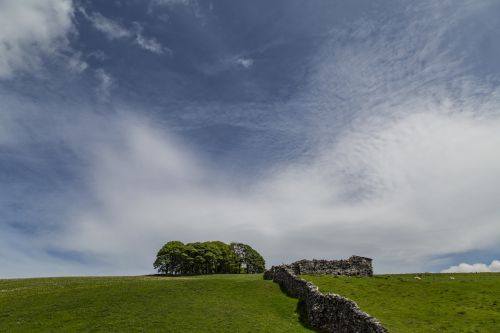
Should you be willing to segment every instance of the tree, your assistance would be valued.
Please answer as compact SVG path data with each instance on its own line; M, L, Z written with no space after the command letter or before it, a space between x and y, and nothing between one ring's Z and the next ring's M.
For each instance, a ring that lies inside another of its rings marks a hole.
M249 245L241 243L231 243L230 245L234 253L240 257L243 268L246 273L263 273L265 269L265 261L261 255Z
M231 245L218 241L202 242L191 243L185 244L179 241L169 241L158 251L156 259L152 266L161 274L180 275L226 273L241 273L242 267L246 273L260 273L264 271L265 262L263 258L253 249L248 245L240 243L231 243Z
M156 259L153 265L160 273L167 274L182 274L182 268L183 264L182 259L182 255L185 251L185 246L182 242L178 241L172 241L165 244L159 251Z

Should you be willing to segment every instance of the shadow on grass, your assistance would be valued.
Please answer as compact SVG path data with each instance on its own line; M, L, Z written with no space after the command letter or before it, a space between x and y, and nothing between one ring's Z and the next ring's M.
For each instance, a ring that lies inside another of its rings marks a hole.
M308 321L307 310L307 309L305 301L298 299L296 308L295 311L299 318L298 319L302 326L310 330L314 331L314 330L310 325ZM289 297L296 299L298 298L296 298L290 295L282 285L278 284L280 289L283 293Z
M313 330L308 321L307 314L307 310L305 301L301 300L298 300L296 308L295 313L297 313L299 317L299 321L301 324L303 326L308 329Z

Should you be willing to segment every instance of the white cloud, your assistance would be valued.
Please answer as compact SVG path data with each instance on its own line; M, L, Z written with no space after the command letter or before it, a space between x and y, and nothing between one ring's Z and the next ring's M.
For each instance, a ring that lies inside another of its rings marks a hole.
M254 60L250 58L242 57L237 59L236 58L236 62L239 66L240 65L246 69L247 69L253 66Z
M488 272L500 272L500 260L494 260L488 265L483 263L479 263L473 264L462 263L456 266L452 266L447 269L441 271L441 273L465 273Z
M69 70L75 73L81 73L85 71L89 66L87 62L83 60L82 61L82 57L81 53L77 52L68 58L68 66Z
M97 95L98 95L100 99L105 101L109 100L110 94L110 90L113 84L113 79L110 74L101 68L95 71L95 76L98 81L98 85L96 89Z
M172 53L169 48L165 47L154 38L143 36L143 27L138 23L134 21L134 29L129 29L118 22L103 16L102 14L98 13L87 14L84 9L81 9L82 13L87 17L96 29L102 32L110 39L121 39L130 40L143 49L156 54Z
M135 41L140 47L153 53L159 54L163 54L164 53L164 49L162 45L154 39L152 38L145 38L141 33L137 33Z
M109 39L113 39L130 38L134 34L118 22L105 17L99 13L93 13L87 16L91 23L93 24L94 28L100 31L106 35Z
M66 46L66 37L72 26L73 5L71 0L49 0L45 1L31 0L20 1L16 0L2 0L0 4L0 78L10 78L17 71L33 71L39 67L43 56L53 54L58 48Z
M137 21L134 25L135 27L135 43L141 47L146 50L156 54L162 54L167 53L171 54L173 52L169 48L165 47L161 44L155 39L146 37L142 33L144 29Z

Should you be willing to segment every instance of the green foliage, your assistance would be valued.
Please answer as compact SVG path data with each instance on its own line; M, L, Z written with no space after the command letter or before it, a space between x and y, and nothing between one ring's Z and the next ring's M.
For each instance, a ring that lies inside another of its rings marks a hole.
M179 241L170 241L163 246L159 251L153 266L159 273L173 275L215 274L218 273L240 273L242 270L242 265L246 273L262 273L265 268L265 264L264 260L260 254L248 245L240 243L232 243L231 246L219 241L200 242L184 244Z
M377 318L392 332L410 332L414 333L423 332L500 332L500 273L481 273L477 274L417 274L421 279L415 279L416 274L386 275L377 275L373 277L352 277L316 276L306 275L302 277L316 284L322 292L333 292L354 300L362 310Z
M241 262L243 266L244 271L248 274L249 273L263 273L265 269L265 261L263 257L249 245L241 243L231 243L230 246L233 252L241 258Z
M86 278L54 278L7 280L0 280L0 332L168 332L278 332L309 332L300 323L296 312L297 300L284 295L277 284L263 280L260 275L234 275L227 274L191 277L108 277Z

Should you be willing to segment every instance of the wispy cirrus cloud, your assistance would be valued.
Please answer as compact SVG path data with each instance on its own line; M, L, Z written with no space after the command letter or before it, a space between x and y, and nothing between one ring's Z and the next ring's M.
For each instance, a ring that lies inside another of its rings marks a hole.
M165 49L163 46L154 39L149 38L145 38L141 33L138 33L136 37L135 41L140 47L153 53L159 54L163 54Z
M136 45L149 52L160 55L166 53L171 53L170 49L164 46L154 38L144 36L143 31L144 29L142 25L137 22L133 22L133 28L129 28L117 21L106 17L99 13L92 13L88 14L82 7L80 10L84 15L92 24L94 28L102 32L105 36L111 40L116 39L120 39L132 41Z
M153 53L158 54L162 54L166 53L171 55L173 51L159 43L156 39L144 36L143 33L144 28L140 24L136 22L134 25L135 29L135 43L144 49Z
M113 80L112 76L103 69L99 68L99 69L95 70L95 77L98 81L98 85L96 89L96 92L100 99L104 101L108 101L110 96L111 91L110 91L113 84Z
M251 58L241 57L242 58L237 58L235 62L243 67L243 68L248 69L253 66L254 62L255 61Z
M86 16L92 24L94 28L102 32L106 37L110 39L114 39L129 38L133 36L133 32L128 29L118 22L111 19L105 17L99 13L92 13Z
M68 58L68 69L72 72L77 73L81 73L85 71L89 66L89 64L83 59L81 52L76 52Z

